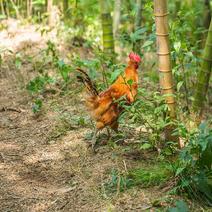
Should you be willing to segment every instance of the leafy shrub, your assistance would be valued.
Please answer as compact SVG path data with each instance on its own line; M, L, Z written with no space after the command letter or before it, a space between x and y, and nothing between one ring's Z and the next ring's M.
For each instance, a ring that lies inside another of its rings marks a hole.
M212 205L212 129L208 129L206 123L200 124L198 132L197 132L192 135L188 144L181 152L179 158L176 169L176 177L178 177L178 184L175 188L176 191L181 192L186 191L189 197L209 205Z

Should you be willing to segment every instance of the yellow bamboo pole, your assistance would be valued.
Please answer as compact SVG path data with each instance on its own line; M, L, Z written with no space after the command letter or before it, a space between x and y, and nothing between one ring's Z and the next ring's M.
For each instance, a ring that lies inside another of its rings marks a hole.
M156 25L157 47L158 63L158 67L160 78L160 84L162 91L162 93L166 95L166 103L168 104L170 111L170 115L171 119L176 117L175 108L174 87L174 86L171 67L170 50L169 45L168 22L167 1L168 0L154 0L155 23Z
M169 42L168 23L168 19L167 0L154 0L154 11L156 28L157 44L158 65L158 69L160 78L160 84L162 92L162 93L165 97L166 103L168 106L169 110L168 115L173 121L176 117L176 110L175 108L176 104L174 94L174 86L171 66L171 62L170 51ZM165 129L166 135L166 139L169 140L179 140L171 135L174 128L173 124L172 126L170 126Z

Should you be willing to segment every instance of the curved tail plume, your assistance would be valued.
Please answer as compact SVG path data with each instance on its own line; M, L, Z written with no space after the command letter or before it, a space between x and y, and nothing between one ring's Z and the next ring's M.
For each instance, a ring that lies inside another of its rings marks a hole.
M77 78L79 82L83 83L89 93L93 96L98 96L99 94L96 87L88 75L85 71L79 68L75 69L82 74L80 75L78 75Z

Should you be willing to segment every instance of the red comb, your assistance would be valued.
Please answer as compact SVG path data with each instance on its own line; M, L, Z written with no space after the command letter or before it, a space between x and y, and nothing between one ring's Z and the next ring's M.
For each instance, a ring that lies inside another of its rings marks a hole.
M138 63L142 62L141 61L141 59L139 55L133 52L132 51L129 55L130 60L132 60Z

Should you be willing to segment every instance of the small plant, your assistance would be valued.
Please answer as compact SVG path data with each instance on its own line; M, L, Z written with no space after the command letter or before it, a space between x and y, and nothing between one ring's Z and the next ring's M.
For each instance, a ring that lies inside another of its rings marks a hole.
M147 187L159 185L163 184L174 175L173 174L170 164L156 164L147 168L142 168L130 171L128 177L132 180L133 184L134 185L138 185L143 187Z
M206 123L200 124L198 132L194 133L190 138L188 145L181 151L178 161L175 168L175 174L178 179L178 183L174 190L180 193L186 191L189 197L196 200L200 202L212 206L212 130L207 128Z
M177 202L176 200L175 207L169 208L168 208L167 212L189 212L189 209L186 203L182 200L178 200Z
M131 187L132 185L132 180L127 177L126 174L122 174L118 171L114 169L112 169L111 174L110 180L104 184L105 189L106 187L106 192L108 192L112 193L117 192L117 193L122 192Z
M36 99L33 104L32 109L33 113L37 113L40 112L41 108L43 103L41 99Z
M17 69L21 69L22 63L21 55L19 54L15 54L15 65Z
M164 128L171 123L169 119L166 115L168 108L164 101L164 96L163 96L158 92L151 93L147 91L147 90L143 88L144 89L138 89L138 93L136 101L132 104L131 105L121 104L121 106L125 109L123 113L121 115L119 119L120 123L126 123L126 119L131 124L142 126L146 128L147 132L150 132L148 142L143 146L141 146L141 150L143 148L157 147L163 140L164 139L162 135L163 135Z
M46 85L50 83L54 83L54 79L50 77L47 74L43 76L41 75L40 75L36 77L28 83L26 87L28 91L32 94L41 93L45 90Z
M52 86L59 85L61 88L61 90L64 90L67 86L70 81L70 77L69 74L73 69L68 65L61 59L59 58L57 49L54 43L48 40L47 44L47 48L43 51L41 52L44 52L44 59L36 70L39 72L37 76L28 83L26 87L29 92L35 99L40 95L42 95L49 89L50 85ZM50 68L47 65L51 67L54 72L53 73L49 73L49 72L45 70ZM34 107L33 112L36 111L37 106L36 105L38 104L34 104L33 109ZM16 58L16 62L19 67L19 60L17 59ZM39 111L40 110L42 105L41 103L39 107ZM54 90L58 90L57 88Z

